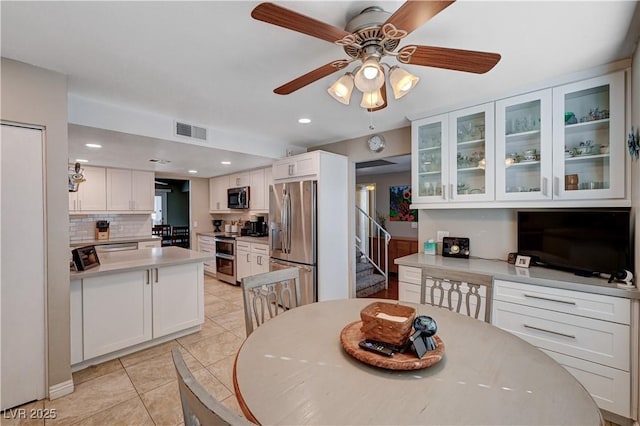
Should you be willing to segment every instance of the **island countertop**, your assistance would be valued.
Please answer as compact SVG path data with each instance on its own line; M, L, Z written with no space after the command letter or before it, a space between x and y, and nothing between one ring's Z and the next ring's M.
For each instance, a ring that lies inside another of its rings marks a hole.
M70 271L70 280L80 279L89 277L149 268L150 267L159 267L201 262L214 259L214 257L205 253L173 246L159 248L151 248L117 252L100 253L99 257L100 265L94 268L84 271Z
M444 257L439 255L429 255L422 253L417 253L395 259L395 264L413 267L427 267L431 268L489 275L495 279L519 282L529 284L565 289L632 299L640 299L640 292L634 287L630 289L619 288L616 283L608 283L607 279L595 277L582 277L569 272L534 266L530 268L517 267L501 260L492 260L476 258L465 259Z

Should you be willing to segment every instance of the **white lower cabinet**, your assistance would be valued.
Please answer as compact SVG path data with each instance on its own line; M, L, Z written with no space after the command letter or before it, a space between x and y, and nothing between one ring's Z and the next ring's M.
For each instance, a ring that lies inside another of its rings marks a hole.
M204 322L204 280L202 263L189 263L179 265L150 268L85 278L71 281L70 297L71 307L71 361L72 365L193 327Z
M160 248L161 246L161 242L158 238L158 240L146 241L142 241L138 242L138 249L153 248Z
M198 264L186 264L153 269L153 337L156 338L200 324L204 321L204 306L201 297L203 293L204 280L202 267Z
M584 293L575 291L531 285L508 281L494 280L494 297L492 317L493 324L520 337L542 350L561 364L583 384L601 408L627 418L633 418L631 411L631 362L630 299Z
M215 249L215 242L213 236L203 235L198 235L198 251L205 253L215 258L211 259L204 262L204 273L214 276L216 275Z
M421 269L407 266L399 265L398 271L398 300L402 302L420 303L421 273Z
M138 270L134 271L82 279L83 336L83 359L88 359L112 352L143 342L152 338L151 284L148 270Z
M267 244L255 243L244 241L237 241L237 256L236 254L237 266L236 275L238 281L247 276L250 276L269 271L269 250Z

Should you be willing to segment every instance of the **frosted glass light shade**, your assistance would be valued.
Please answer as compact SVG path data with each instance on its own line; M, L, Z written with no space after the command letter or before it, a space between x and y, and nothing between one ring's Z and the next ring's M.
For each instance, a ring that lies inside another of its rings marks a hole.
M328 89L328 93L335 99L340 102L346 105L349 104L354 85L354 78L352 73L347 73L341 77Z
M389 80L393 90L395 99L398 99L410 92L417 84L419 81L419 77L415 76L403 69L396 66L391 68L389 76Z
M362 100L360 106L367 109L374 109L383 105L384 101L381 91L379 89L377 90L363 93Z
M385 77L383 69L379 64L378 58L372 57L365 61L361 67L355 75L354 81L357 88L364 93L367 92L373 92L379 90L384 83Z

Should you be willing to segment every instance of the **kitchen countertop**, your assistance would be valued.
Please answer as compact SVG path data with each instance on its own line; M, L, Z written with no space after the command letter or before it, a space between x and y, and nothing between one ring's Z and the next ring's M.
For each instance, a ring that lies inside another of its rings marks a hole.
M423 253L417 253L395 259L394 264L413 267L429 267L446 270L454 270L462 272L490 275L495 279L515 281L528 284L565 289L632 299L640 299L640 292L634 287L630 289L619 288L614 282L610 284L603 278L578 276L572 273L542 267L518 268L502 260L491 260L476 258L465 259L444 257L439 255L427 255Z
M161 240L161 237L152 235L147 236L129 237L123 237L111 238L107 240L97 240L93 239L91 240L75 241L70 243L70 247L74 248L79 247L90 245L114 244L118 243L122 243L139 242L148 241Z
M214 232L211 231L207 232L198 232L197 235L202 235L211 237L222 236L233 236L238 241L244 241L257 243L268 244L269 242L268 236L261 237L247 236L242 236L238 234L231 234L223 232Z
M170 247L141 249L137 250L116 252L103 253L99 255L100 266L84 271L70 271L70 279L72 280L115 273L144 269L151 267L161 267L177 265L189 263L196 263L214 259L214 257L197 251L185 249L180 247L168 246Z

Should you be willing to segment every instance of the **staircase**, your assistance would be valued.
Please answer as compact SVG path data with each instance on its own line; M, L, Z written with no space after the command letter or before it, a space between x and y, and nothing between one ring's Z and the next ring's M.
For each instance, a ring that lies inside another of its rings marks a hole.
M356 265L356 297L367 297L386 288L386 280L384 276L377 273L375 273L374 267L368 260L366 263L358 262Z
M388 245L391 238L390 234L385 230L370 216L358 206L356 204L357 223L361 224L358 228L365 231L356 235L356 246L357 252L355 256L361 260L356 264L356 297L366 297L388 287ZM375 237L377 247L371 247L371 237ZM373 250L376 254L373 259L369 254Z

